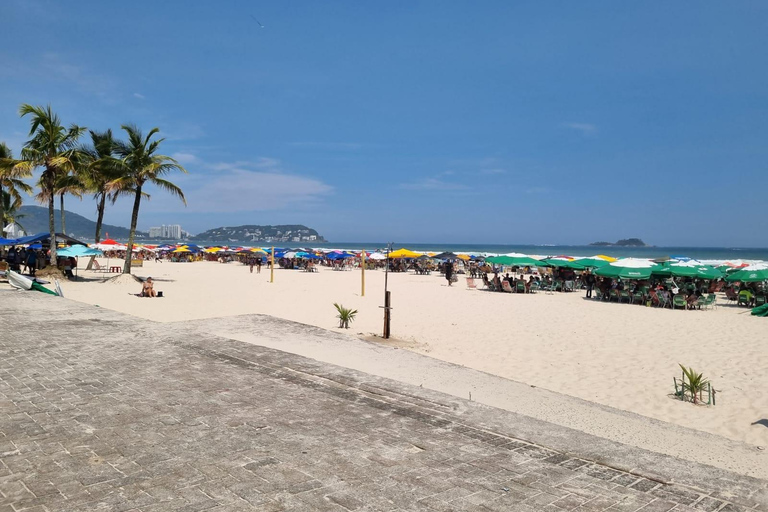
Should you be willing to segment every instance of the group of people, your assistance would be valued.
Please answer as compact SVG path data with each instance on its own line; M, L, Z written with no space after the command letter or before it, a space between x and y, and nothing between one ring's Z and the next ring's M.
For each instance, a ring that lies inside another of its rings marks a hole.
M34 276L38 269L44 268L46 261L45 253L41 250L37 250L29 248L12 246L0 256L0 260L6 261L10 270Z

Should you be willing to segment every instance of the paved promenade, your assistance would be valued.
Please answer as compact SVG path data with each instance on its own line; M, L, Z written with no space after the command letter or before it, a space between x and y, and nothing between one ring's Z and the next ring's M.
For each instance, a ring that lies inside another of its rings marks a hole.
M634 512L768 510L767 482L633 448L617 447L610 457L596 457L584 447L598 442L585 434L478 404L255 345L230 340L181 326L148 323L125 315L42 294L0 290L0 511L269 511L472 511L604 510ZM624 463L601 464L600 460L617 460L616 452ZM291 335L302 336L302 327L294 324Z

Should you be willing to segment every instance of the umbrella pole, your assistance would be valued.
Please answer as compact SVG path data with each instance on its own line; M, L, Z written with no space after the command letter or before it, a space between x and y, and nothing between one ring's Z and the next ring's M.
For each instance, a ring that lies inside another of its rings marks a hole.
M271 252L270 259L270 266L271 270L270 275L270 283L273 283L274 279L274 253L275 249L273 245Z
M361 280L361 296L364 297L365 295L365 265L366 257L365 259L366 254L364 249L363 249L361 254L362 262L361 260L362 265Z

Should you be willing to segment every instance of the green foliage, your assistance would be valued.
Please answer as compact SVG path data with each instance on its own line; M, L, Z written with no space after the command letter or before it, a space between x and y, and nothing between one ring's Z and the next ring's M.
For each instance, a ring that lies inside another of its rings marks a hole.
M353 321L358 311L347 308L345 308L341 305L335 302L334 305L339 314L336 316L339 320L339 328L349 328L349 324Z
M690 367L687 368L681 364L679 365L683 372L684 376L683 383L683 393L682 398L685 399L686 392L689 394L694 404L699 403L699 396L706 388L709 383L708 379L704 377L703 373L698 373Z

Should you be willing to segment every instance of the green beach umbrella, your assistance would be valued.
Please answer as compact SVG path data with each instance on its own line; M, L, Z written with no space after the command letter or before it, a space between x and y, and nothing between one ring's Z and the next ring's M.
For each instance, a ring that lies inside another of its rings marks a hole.
M768 266L761 264L756 265L751 265L731 274L726 277L726 281L758 282L768 280Z
M667 277L686 277L706 279L718 279L724 277L724 273L717 269L711 266L702 264L694 261L689 262L669 263L662 263L652 270L652 274Z
M648 279L651 275L653 269L659 265L645 259L629 258L623 258L595 270L595 275L605 277L627 279Z
M497 256L486 258L485 261L491 263L506 266L514 266L523 267L527 266L534 267L545 267L549 266L546 262L529 257L529 256L522 255L520 256Z
M610 262L602 258L590 257L585 258L577 258L573 261L578 264L585 268L600 268L609 264Z
M553 267L560 268L572 269L577 270L583 270L587 267L576 260L570 260L563 258L548 258L543 260L543 261Z

